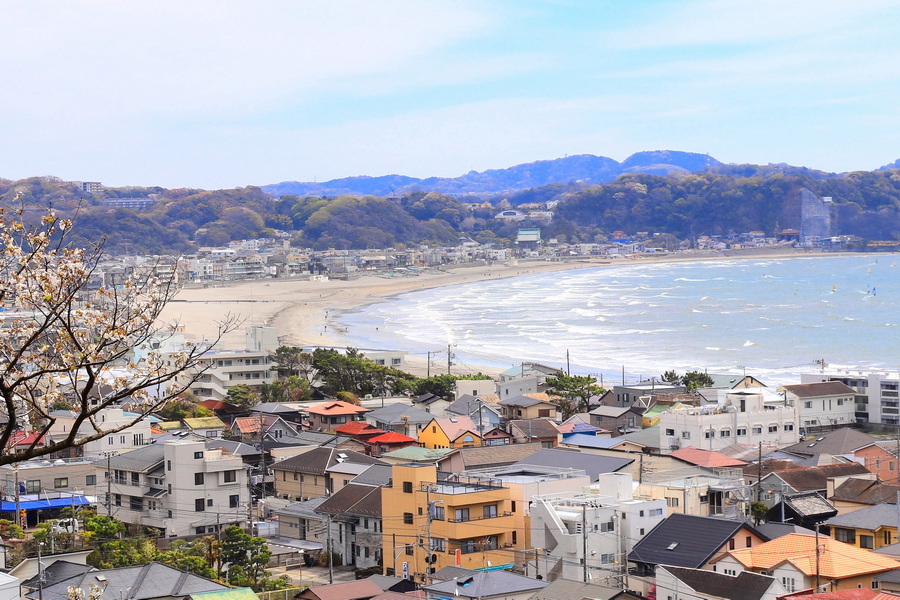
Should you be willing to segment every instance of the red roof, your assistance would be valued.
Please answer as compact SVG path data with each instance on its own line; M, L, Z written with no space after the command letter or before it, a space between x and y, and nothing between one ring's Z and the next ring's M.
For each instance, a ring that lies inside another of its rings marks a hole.
M409 444L416 443L416 439L410 437L396 432L391 431L370 439L369 442L373 443L392 444L396 444L405 443Z
M41 440L44 435L36 432L28 434L22 431L15 431L10 437L8 444L10 446L30 446Z
M689 446L670 452L670 456L674 457L693 464L704 467L741 467L747 464L745 461L738 460L721 453Z
M350 436L358 436L379 435L385 433L382 429L373 426L367 423L359 421L352 421L335 428L334 432Z

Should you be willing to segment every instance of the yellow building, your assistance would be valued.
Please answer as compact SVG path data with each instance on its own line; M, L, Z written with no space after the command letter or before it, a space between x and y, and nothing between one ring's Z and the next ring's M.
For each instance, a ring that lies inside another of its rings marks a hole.
M420 446L430 449L455 448L473 447L482 445L477 426L470 417L465 416L446 418L434 418L418 432L418 442Z
M880 504L834 517L828 520L821 530L831 535L834 539L865 549L876 549L898 542L897 518L898 510L896 504Z
M422 581L428 568L438 569L456 565L470 569L521 563L525 556L518 557L514 548L524 537L526 528L523 510L514 512L509 488L457 475L448 481L437 481L437 470L434 465L407 464L392 466L392 486L382 488L383 548L385 573L403 574L403 563L407 563L409 575Z

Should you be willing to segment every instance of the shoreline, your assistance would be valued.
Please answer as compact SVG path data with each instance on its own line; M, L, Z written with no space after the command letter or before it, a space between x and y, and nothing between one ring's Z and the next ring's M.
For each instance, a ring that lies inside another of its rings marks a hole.
M248 280L212 285L191 284L182 289L163 311L162 320L182 326L187 340L196 342L212 339L217 335L217 324L226 313L240 315L244 320L242 326L225 336L216 348L241 349L245 347L244 330L247 325L272 325L278 332L279 343L283 345L344 348L348 345L347 332L339 324L339 316L411 292L489 280L493 281L526 275L604 267L698 261L745 259L812 258L863 254L812 252L790 248L766 248L729 251L702 251L662 256L652 255L615 259L604 257L575 257L568 261L525 260L515 264L474 265L449 268L438 272L432 271L409 277L391 278L371 273L349 280L311 281L307 278ZM415 375L424 375L427 369L426 358L409 354L406 369ZM484 366L479 370L494 376L503 369Z

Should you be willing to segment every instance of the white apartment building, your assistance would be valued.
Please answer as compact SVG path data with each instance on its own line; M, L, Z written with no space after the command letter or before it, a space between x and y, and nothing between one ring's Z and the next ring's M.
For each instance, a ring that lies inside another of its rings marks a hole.
M797 408L802 429L807 432L841 425L845 426L856 423L855 410L855 390L839 381L807 383L794 385L785 385L779 388L779 392L783 393L788 404Z
M782 398L765 388L748 388L737 390L711 390L710 397L715 403L694 407L676 408L661 414L659 424L660 447L663 451L691 446L716 451L734 443L757 444L761 442L765 445L781 447L797 443L799 439L799 420L797 408L786 405Z
M98 512L108 514L126 523L134 523L156 528L165 536L173 536L212 533L231 524L246 523L248 515L249 493L247 482L247 472L241 458L222 449L211 449L202 441L178 440L155 444L134 451L95 462L98 478L98 494L104 501Z
M188 389L201 398L223 400L227 398L229 388L238 385L245 385L256 388L264 384L272 384L278 377L270 356L278 347L278 336L274 327L254 325L247 328L245 350L217 350L206 353L199 362L198 369L206 369Z
M864 371L856 369L831 369L827 372L801 374L801 383L809 383L825 381L837 381L855 390L855 414L856 422L865 423L900 424L900 371Z
M145 446L151 442L151 424L149 419L145 417L117 432L110 433L99 439L88 442L82 446L83 455L87 458L97 457L107 452L121 453ZM94 420L101 431L106 431L118 428L131 422L139 417L139 413L131 413L117 407L107 407L99 410ZM62 438L70 434L78 415L73 411L55 411L50 414L55 419L49 431L52 438ZM90 422L85 421L80 425L78 439L96 432Z
M600 475L597 483L579 493L545 494L533 496L530 510L531 540L537 558L528 565L529 573L539 574L550 581L560 578L578 581L582 579L586 568L589 581L597 584L612 583L622 576L627 566L626 557L640 539L667 516L665 500L642 500L633 498L633 482L630 474L610 473ZM585 548L587 557L585 566Z

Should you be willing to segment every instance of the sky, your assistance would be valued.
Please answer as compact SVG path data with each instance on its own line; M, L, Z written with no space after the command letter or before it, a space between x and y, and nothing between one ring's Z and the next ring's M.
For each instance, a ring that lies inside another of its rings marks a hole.
M900 157L900 0L584 0L433 1L427 0L188 0L0 0L4 24L0 55L0 177L11 179L48 175L115 186L133 185L216 189L292 181L319 181L355 175L451 176L576 154L595 154L622 161L634 152L663 149L707 153L725 163L786 163L835 172L875 169Z

